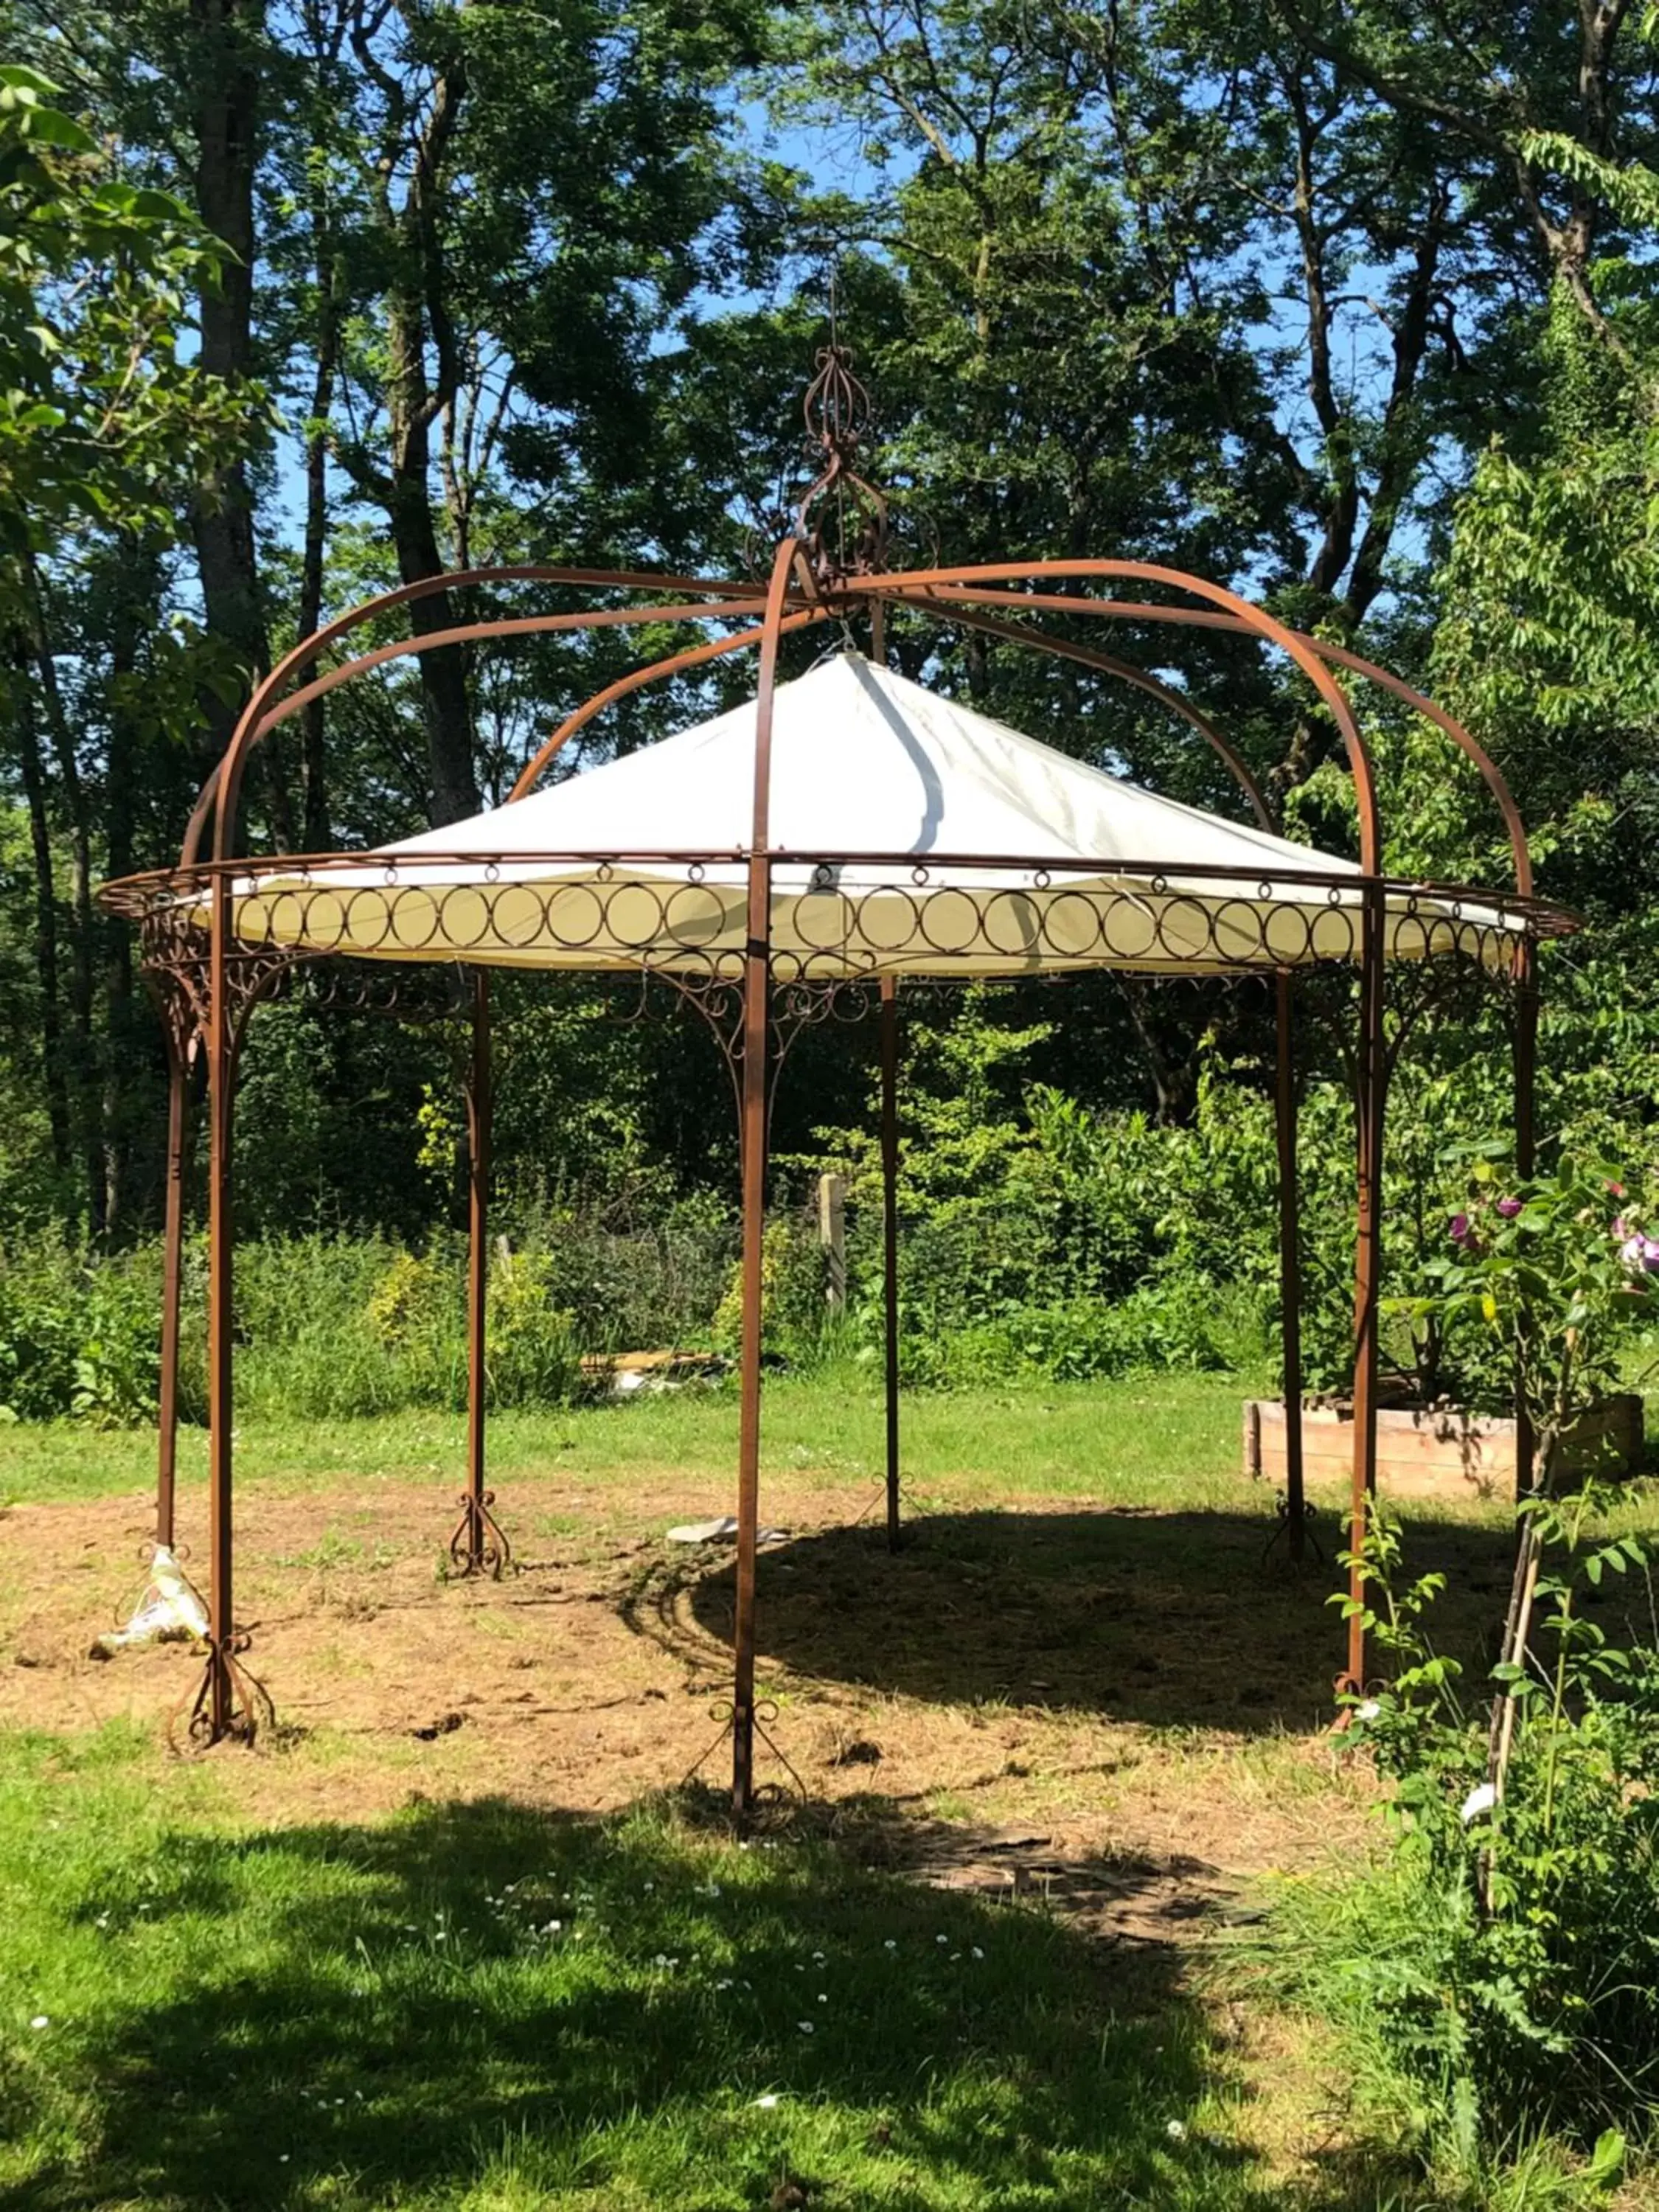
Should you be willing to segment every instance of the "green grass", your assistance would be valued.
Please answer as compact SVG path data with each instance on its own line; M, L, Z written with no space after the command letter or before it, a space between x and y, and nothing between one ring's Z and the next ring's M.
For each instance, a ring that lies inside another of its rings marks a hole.
M1175 1487L1187 1505L1237 1501L1241 1401L1254 1387L1238 1376L1158 1375L1117 1384L1056 1384L1042 1390L921 1391L905 1395L902 1414L905 1480L921 1494L948 1482L950 1504L1109 1492L1125 1505L1167 1504ZM597 1483L622 1482L653 1471L726 1473L736 1462L738 1404L733 1389L639 1395L624 1402L492 1416L489 1441L492 1475L501 1481L530 1468ZM464 1462L463 1419L424 1409L378 1419L238 1424L237 1469L249 1480L294 1489L371 1473L424 1480L453 1474ZM763 1413L764 1469L874 1486L884 1466L882 1401L867 1369L768 1382ZM153 1481L155 1441L149 1431L102 1432L64 1423L0 1429L0 1498L17 1501L90 1498L143 1488ZM204 1433L185 1429L180 1438L181 1480L201 1480L207 1462Z
M498 1798L410 1804L373 1823L326 1819L332 1760L347 1803L359 1768L408 1753L323 1734L289 1752L296 1824L258 1826L236 1799L241 1753L167 1764L148 1732L114 1728L67 1735L0 1735L0 2203L34 2212L278 2207L343 2212L755 2212L800 2202L825 2212L1094 2212L1133 2205L1170 2212L1429 2212L1435 2205L1565 2206L1559 2160L1460 2200L1410 2176L1346 2092L1326 2027L1298 2021L1270 1985L1171 1948L1102 1942L1030 1903L925 1890L866 1865L878 1822L738 1848L702 1824L706 1806L647 1804L611 1821ZM927 1540L892 1563L909 1639L889 1637L883 1678L944 1711L974 1655L985 1706L1020 1653L1061 1686L1066 1650L1091 1653L1066 1606L1109 1589L1139 1651L1182 1592L1206 1625L1182 1644L1194 1676L1249 1650L1251 1682L1316 1679L1297 1640L1332 1632L1315 1590L1293 1613L1261 1554L1272 1501L1239 1475L1241 1377L1153 1376L1114 1384L906 1396L906 1484L934 1517ZM629 1489L731 1474L737 1400L721 1389L493 1421L494 1479L553 1479L534 1505L541 1534L566 1537L629 1513ZM427 1484L460 1468L461 1422L416 1412L382 1420L246 1425L237 1441L243 1482L298 1494L369 1476ZM1157 1705L1158 1677L1113 1760L1156 1773L1170 1808L1201 1786L1237 1804L1331 1793L1331 1775L1251 1706L1223 1717L1240 1735L1197 1750ZM769 1382L763 1452L769 1477L873 1498L883 1462L881 1399L866 1369ZM42 1501L143 1492L153 1479L154 1437L64 1426L0 1430L0 1498ZM868 1580L866 1553L834 1528L763 1564L774 1581L810 1556L813 1596L784 1656L805 1678L852 1679L870 1652L845 1574ZM1466 1583L1505 1544L1501 1506L1422 1534ZM354 1573L379 1562L374 1533L325 1529L289 1564ZM975 1808L943 1788L925 1806L871 1799L882 1817L968 1821ZM185 1480L202 1482L204 1439L185 1434ZM1237 2016L1268 2038L1266 2057L1240 2048ZM1177 1668L1165 1702L1185 1713L1192 1686ZM962 1626L1000 1614L982 1645ZM1139 1679L1109 1678L1116 1709Z
M793 2180L822 2206L1023 2211L1139 2203L1214 2212L1265 2212L1274 2197L1235 2137L1239 2095L1166 1954L1101 1951L1036 1907L935 1893L861 1868L826 1844L722 1842L659 1810L599 1825L499 1802L417 1807L375 1827L239 1828L218 1772L184 1767L163 1802L142 1778L133 1736L114 1729L73 1744L12 1736L0 1831L6 1935L0 1986L0 2186L18 2207L319 2206L359 2208L670 2207L706 2212L766 2205Z

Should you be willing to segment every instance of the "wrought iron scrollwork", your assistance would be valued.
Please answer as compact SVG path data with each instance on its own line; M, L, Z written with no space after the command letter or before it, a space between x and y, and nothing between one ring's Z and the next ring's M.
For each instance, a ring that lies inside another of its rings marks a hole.
M860 448L873 422L873 410L867 389L854 373L852 351L834 339L816 355L815 371L802 403L809 450L819 469L796 507L796 530L816 580L830 588L848 578L881 574L885 568L889 529L887 499L857 469Z
M750 1802L752 1810L763 1801L777 1802L790 1795L804 1804L809 1795L806 1786L771 1732L778 1723L780 1710L775 1699L760 1698L750 1708L750 1718L752 1733L788 1777L788 1785L772 1782L754 1793ZM718 1750L732 1738L738 1724L738 1711L733 1700L728 1697L718 1699L708 1711L719 1731L684 1774L679 1786L686 1789Z
M252 1644L248 1632L240 1630L216 1647L210 1646L201 1679L194 1690L175 1709L166 1727L168 1743L176 1753L203 1752L226 1740L252 1746L276 1729L276 1715L274 1702L264 1682L240 1662Z
M878 975L1008 975L1104 966L1164 975L1348 965L1361 954L1362 878L1295 869L1243 885L1229 870L1191 865L1178 871L1128 860L869 854L842 860L792 854L772 895L774 983L868 983ZM431 860L367 872L354 857L296 872L274 862L241 865L229 968L240 999L264 996L290 968L325 957L451 974L472 963L657 974L702 997L717 1018L742 987L746 928L741 854L665 854L623 862L595 853L503 854L482 872L446 879ZM1510 975L1522 940L1555 933L1556 913L1540 903L1387 880L1384 951L1389 964L1413 975L1442 963ZM199 921L212 881L205 870L158 876L124 889L122 908L144 919L147 965L174 979L199 1020L205 1018L207 935ZM446 1019L464 1011L460 982L420 986L399 976L383 987L387 1010L410 1018ZM319 1003L364 1004L354 983Z
M143 973L162 1021L169 1048L181 1066L190 1066L209 1030L210 999L210 943L208 933L188 912L158 902L141 917L141 948ZM317 949L247 939L239 935L228 950L225 968L232 1064L239 1056L252 1009L285 988L293 974L320 956Z
M811 977L794 971L787 957L773 960L769 989L767 1076L769 1112L781 1070L794 1042L805 1029L834 1020L854 1024L867 1017L879 986L872 977ZM664 981L706 1024L719 1046L732 1085L734 1102L740 1115L744 1054L744 978L741 971L712 966L705 973L666 968L650 969L649 977Z
M305 1003L314 1011L380 1017L409 1026L433 1026L470 1019L472 1005L471 983L465 969L454 963L399 970L380 963L346 960L309 971L303 981Z
M499 1582L514 1564L510 1542L492 1512L496 1493L486 1489L480 1497L465 1491L459 1495L460 1516L448 1541L447 1554L453 1569L462 1577L483 1576Z
M1295 1515L1288 1495L1282 1491L1276 1495L1274 1523L1262 1548L1262 1565L1266 1565L1280 1543L1291 1536L1293 1518L1299 1518L1301 1531L1304 1542L1311 1550L1315 1564L1322 1567L1325 1565L1325 1553L1311 1525L1317 1517L1317 1509L1310 1502L1304 1500L1298 1516Z

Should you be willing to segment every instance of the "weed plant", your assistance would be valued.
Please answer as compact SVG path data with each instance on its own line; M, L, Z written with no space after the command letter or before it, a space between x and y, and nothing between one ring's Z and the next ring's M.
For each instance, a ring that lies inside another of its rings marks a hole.
M1591 1483L1561 1498L1535 1498L1522 1510L1536 1570L1533 1632L1522 1660L1498 1664L1487 1694L1466 1692L1458 1663L1435 1648L1434 1609L1446 1581L1437 1571L1401 1582L1398 1531L1385 1515L1374 1517L1362 1558L1364 1626L1394 1680L1354 1707L1350 1742L1375 1762L1386 1784L1387 1848L1358 1881L1290 1887L1279 1907L1275 1955L1310 2004L1340 2027L1364 2094L1438 2166L1466 2181L1547 2138L1574 2146L1589 2161L1584 2183L1616 2175L1626 2141L1651 2136L1659 2076L1659 1639L1642 1539L1606 1528L1614 1495Z

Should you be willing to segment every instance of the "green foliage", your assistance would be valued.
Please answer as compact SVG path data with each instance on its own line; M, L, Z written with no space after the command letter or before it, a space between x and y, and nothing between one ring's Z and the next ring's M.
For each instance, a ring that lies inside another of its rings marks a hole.
M762 1267L762 1322L763 1350L794 1361L811 1361L831 1347L824 1255L817 1242L815 1224L800 1214L769 1219L763 1235ZM734 1356L739 1350L744 1312L741 1254L732 1262L720 1298L707 1329L715 1348Z
M1465 1171L1467 1198L1448 1224L1445 1244L1424 1270L1434 1288L1399 1305L1415 1324L1440 1335L1443 1365L1455 1365L1462 1346L1468 1346L1462 1396L1471 1401L1522 1395L1536 1433L1547 1487L1554 1453L1571 1422L1618 1386L1632 1334L1648 1300L1651 1267L1659 1270L1659 1245L1644 1233L1649 1210L1645 1199L1606 1170L1564 1158L1553 1175L1523 1182L1508 1177L1490 1149L1460 1146L1447 1157Z
M219 270L226 253L176 198L127 179L106 148L58 105L59 88L30 68L0 66L0 540L11 556L50 550L65 523L87 522L102 529L174 528L185 489L241 446L264 410L258 392L237 392L181 356L179 342L191 290Z
M159 1385L159 1270L151 1254L114 1263L93 1261L84 1254L46 1239L0 1252L0 1420L39 1420L70 1414L98 1427L125 1427L154 1417Z
M1140 1109L1092 1109L1031 1070L1051 1038L1047 1024L1008 1024L1006 1000L978 993L957 1024L915 1024L902 1096L900 1309L902 1370L915 1384L1120 1375L1138 1369L1258 1369L1273 1356L1279 1291L1277 1166L1272 1109L1253 1055L1200 1054L1190 1119L1160 1122ZM270 1403L340 1412L453 1401L464 1368L460 1244L447 1231L407 1246L347 1233L252 1237L238 1264L246 1386ZM499 1206L515 1256L534 1276L502 1287L545 1317L553 1366L569 1356L553 1339L592 1352L738 1341L738 1224L733 1206L708 1191L668 1197L638 1152L623 1153L615 1194L596 1204L553 1196ZM1388 1301L1385 1336L1389 1363L1417 1376L1425 1395L1502 1413L1513 1399L1513 1348L1443 1261L1467 1262L1448 1231L1469 1188L1471 1152L1444 1146L1440 1131L1502 1114L1505 1076L1479 1034L1452 1027L1443 1042L1464 1064L1445 1072L1407 1057L1396 1076L1384 1219L1386 1281L1426 1290ZM766 1255L765 1342L769 1354L805 1365L848 1352L877 1359L883 1334L879 1164L866 1124L818 1132L818 1149L780 1164ZM1343 1389L1352 1364L1352 1115L1340 1083L1315 1077L1299 1106L1304 1371L1310 1388ZM811 1219L787 1202L807 1170L848 1170L848 1310L844 1328L829 1328L823 1256ZM1626 1354L1641 1304L1613 1246L1605 1272L1606 1328L1595 1356L1603 1379ZM252 1089L262 1115L273 1062L267 1059ZM1477 1159L1481 1177L1502 1177L1489 1147ZM1539 1196L1519 1237L1532 1239L1546 1197Z
M907 1382L964 1389L998 1382L1102 1380L1139 1370L1215 1371L1261 1364L1267 1356L1261 1308L1237 1294L1206 1300L1192 1283L1149 1285L1110 1304L1085 1300L1027 1305L1010 1303L1003 1310L952 1326L941 1326L936 1316L918 1327L912 1304L902 1304L902 1373Z
M1566 809L1586 787L1607 789L1649 755L1659 709L1659 636L1652 613L1659 574L1659 463L1647 366L1633 371L1597 345L1572 303L1557 295L1544 337L1542 404L1530 438L1519 449L1495 441L1481 458L1459 514L1443 579L1445 607L1435 641L1435 673L1452 704L1497 742L1499 760L1528 796L1529 812L1540 821Z
M465 1248L448 1238L417 1254L383 1240L313 1237L243 1244L236 1261L237 1405L252 1417L350 1418L424 1405L454 1408L466 1402ZM160 1253L153 1244L121 1261L97 1260L46 1239L4 1254L0 1278L0 1419L34 1421L68 1418L103 1428L140 1425L155 1418L159 1382ZM532 1249L495 1255L491 1271L485 1356L491 1403L502 1407L565 1403L577 1388L577 1348L569 1312L556 1303L550 1255ZM180 1407L186 1420L205 1418L204 1249L198 1243L187 1249L180 1377Z
M699 1344L708 1339L713 1314L729 1280L738 1235L731 1208L703 1192L647 1211L620 1202L611 1208L558 1201L525 1209L516 1231L519 1243L547 1268L550 1299L569 1315L576 1338L585 1351L608 1352Z
M1204 1369L1259 1362L1277 1285L1276 1174L1270 1107L1212 1056L1203 1065L1190 1123L1160 1124L1142 1110L1091 1111L1054 1085L1030 1079L1030 1061L1054 1034L1052 1024L1012 1024L1007 991L984 987L967 994L957 1019L909 1018L900 1108L901 1322L902 1367L910 1379L930 1383L1030 1374L1077 1378L1149 1367ZM816 1164L850 1170L849 1261L852 1332L872 1357L880 1340L879 1160L866 1127L820 1132Z
M1217 163L1252 162L1219 106L1200 92L1207 66L1153 10L1026 9L1000 0L944 0L912 15L839 4L789 22L776 99L789 123L860 133L867 167L857 230L844 192L818 192L796 217L835 234L880 239L880 259L851 259L842 272L883 403L884 472L898 488L902 529L916 507L916 535L950 557L1137 552L1209 569L1283 556L1296 483L1265 423L1272 402L1246 330L1256 293L1250 271L1228 264L1249 226L1247 198L1205 188ZM1093 752L1103 732L1130 754L1170 756L1167 732L1117 689L1048 684L1016 656L961 653L978 699L1017 717L1041 696L1056 742ZM1201 262L1208 273L1195 287L1172 281L1174 270ZM1211 764L1194 749L1186 773L1201 781Z
M1605 1172L1565 1161L1553 1176L1512 1185L1490 1156L1459 1149L1468 1194L1413 1317L1451 1332L1474 1325L1495 1346L1497 1370L1521 1389L1538 1436L1541 1487L1520 1507L1520 1540L1504 1640L1491 1674L1490 1711L1465 1703L1459 1664L1433 1646L1434 1604L1447 1585L1438 1571L1403 1582L1399 1532L1384 1514L1373 1515L1358 1556L1359 1594L1340 1600L1393 1670L1389 1685L1354 1705L1352 1729L1390 1785L1390 1857L1345 1901L1347 1927L1319 1938L1314 1984L1382 2053L1424 2141L1466 2172L1501 2148L1544 2128L1593 2149L1586 2186L1617 2178L1624 2135L1647 2132L1659 2087L1659 1638L1644 1540L1607 1525L1617 1493L1590 1477L1563 1490L1561 1438L1618 1379L1632 1305L1643 1304L1659 1248L1643 1231L1644 1201Z
M1535 1498L1523 1510L1540 1560L1536 1638L1524 1660L1498 1669L1495 1689L1517 1710L1512 1746L1495 1788L1488 1718L1463 1702L1457 1668L1431 1641L1440 1574L1400 1585L1398 1534L1379 1516L1367 1533L1362 1616L1395 1679L1355 1710L1354 1741L1369 1747L1390 1784L1391 1852L1383 1868L1344 1896L1340 1929L1327 1929L1313 1977L1318 1993L1380 2044L1425 2139L1462 2164L1546 2126L1587 2147L1606 2129L1645 2134L1659 2079L1659 1678L1642 1542L1598 1528L1607 1499L1591 1485L1565 1499ZM1625 1615L1618 1630L1589 1609L1611 1607ZM1597 2155L1617 2170L1611 2137Z
M76 1419L100 1427L125 1428L149 1421L156 1413L160 1383L160 1358L154 1283L128 1273L93 1274L79 1309L71 1409Z
M416 1252L369 1240L308 1238L253 1247L238 1270L238 1316L246 1349L239 1358L238 1399L252 1412L335 1417L386 1413L419 1404L459 1409L465 1405L468 1367L465 1244L452 1236ZM499 1407L556 1405L568 1401L578 1382L578 1354L568 1312L556 1302L550 1263L545 1253L496 1249L492 1255L487 1287L485 1361L489 1404Z
M407 1405L450 1406L465 1389L464 1281L461 1255L451 1239L445 1264L435 1249L418 1256L386 1240L313 1236L249 1243L236 1256L237 1403L252 1417L278 1413L321 1419L380 1413ZM205 1250L194 1248L184 1366L192 1382L188 1405L195 1418L204 1419Z
M546 1252L499 1252L489 1279L486 1311L485 1360L489 1402L497 1407L545 1406L568 1401L574 1394L580 1374L569 1313L552 1303L553 1262Z

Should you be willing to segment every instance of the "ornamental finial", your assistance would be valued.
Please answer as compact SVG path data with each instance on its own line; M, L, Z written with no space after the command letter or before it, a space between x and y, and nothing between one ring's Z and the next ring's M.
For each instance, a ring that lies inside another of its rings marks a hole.
M868 390L854 373L854 356L836 336L833 299L830 343L816 352L814 374L803 399L808 453L818 465L818 473L797 505L794 527L819 584L830 587L851 577L878 574L884 569L888 536L887 500L856 469L859 449L874 419Z

